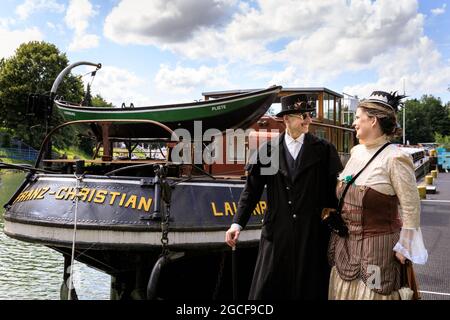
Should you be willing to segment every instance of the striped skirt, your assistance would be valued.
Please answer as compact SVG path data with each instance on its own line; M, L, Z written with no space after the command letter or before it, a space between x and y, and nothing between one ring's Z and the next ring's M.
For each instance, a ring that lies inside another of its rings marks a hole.
M361 280L357 279L350 281L346 281L341 279L335 267L333 267L331 272L329 288L328 295L328 300L400 300L400 297L398 291L394 291L388 295L384 295L377 293L371 289Z
M383 201L393 201L393 198L382 199L384 195L376 194L369 188L358 186L351 186L346 195L342 215L349 229L349 237L342 238L335 234L331 237L328 254L330 264L333 268L330 278L329 299L370 299L381 300L398 298L398 290L400 286L400 263L396 260L393 248L399 239L400 231L396 224L380 226L381 232L377 232L377 225L366 221L373 221L373 215L385 216L389 203L383 205ZM366 208L371 208L374 204L369 203L375 196L377 200L376 210L366 211ZM391 223L387 216L384 220L387 225Z

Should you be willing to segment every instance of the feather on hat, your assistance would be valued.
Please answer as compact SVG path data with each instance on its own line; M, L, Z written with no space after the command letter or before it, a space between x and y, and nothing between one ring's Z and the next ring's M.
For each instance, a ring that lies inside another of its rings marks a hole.
M385 107L389 107L391 109L395 112L399 112L398 108L401 102L401 98L402 99L408 96L404 95L397 95L397 91L388 93L383 91L374 91L368 98L361 101L362 103L367 102L377 103Z

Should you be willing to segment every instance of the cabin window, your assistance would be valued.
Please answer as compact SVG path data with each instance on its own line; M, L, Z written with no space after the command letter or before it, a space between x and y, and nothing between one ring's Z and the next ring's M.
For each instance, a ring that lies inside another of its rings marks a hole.
M319 101L316 97L315 101L316 111L316 118L320 117L319 116L319 111L320 113L319 108Z
M334 121L334 96L331 95L327 93L325 93L324 96L324 102L323 115L325 119L328 119Z
M351 126L354 120L354 111L349 110L349 108L347 104L345 104L342 109L342 124Z
M341 122L341 98L337 97L335 97L336 101L335 99L336 105L336 116L335 118L337 122Z
M323 139L327 139L327 135L325 129L321 128L316 128L315 133L316 136Z
M274 116L281 111L281 103L272 103L271 107L269 109L266 114L273 116Z
M350 133L346 131L344 132L343 147L343 152L345 153L349 153L349 143Z
M324 94L323 97L323 118L328 119L328 113L329 105L328 98L328 94Z

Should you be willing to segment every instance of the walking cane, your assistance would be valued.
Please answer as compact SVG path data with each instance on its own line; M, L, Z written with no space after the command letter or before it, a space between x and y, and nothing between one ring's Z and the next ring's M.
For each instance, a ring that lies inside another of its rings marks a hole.
M238 296L237 277L237 263L236 246L233 246L232 249L232 275L233 295L233 299L234 301L238 300Z

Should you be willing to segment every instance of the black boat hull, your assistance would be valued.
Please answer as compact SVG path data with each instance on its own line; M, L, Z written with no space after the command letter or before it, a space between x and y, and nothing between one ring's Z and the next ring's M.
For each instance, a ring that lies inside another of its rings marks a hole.
M71 247L76 217L77 246L127 250L161 248L161 220L153 217L155 206L155 193L154 178L87 176L80 180L77 190L77 179L72 175L38 175L29 182L5 213L5 233L12 237L52 246ZM169 179L172 189L170 206L169 239L171 247L178 249L197 250L226 247L224 243L224 232L230 225L237 208L237 204L245 182L241 180L206 180L182 181L178 179ZM262 219L267 207L265 196L263 196L249 222L247 230L242 234L242 244L255 243L259 238Z

